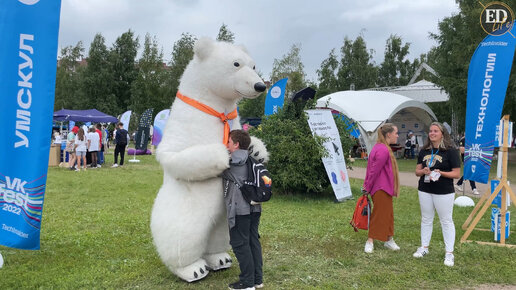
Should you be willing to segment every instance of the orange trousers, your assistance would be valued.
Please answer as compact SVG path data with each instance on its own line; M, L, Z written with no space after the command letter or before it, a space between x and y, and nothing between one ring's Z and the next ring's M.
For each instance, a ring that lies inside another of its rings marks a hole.
M383 190L380 190L375 192L372 196L373 207L371 216L370 221L368 237L377 240L384 241L388 241L388 237L394 236L394 225L393 204L392 197Z

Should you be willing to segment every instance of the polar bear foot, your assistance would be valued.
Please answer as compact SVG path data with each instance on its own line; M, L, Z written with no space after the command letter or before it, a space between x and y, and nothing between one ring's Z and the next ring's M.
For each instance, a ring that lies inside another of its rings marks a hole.
M221 253L220 253L208 255L203 257L206 261L208 263L208 267L212 270L217 271L215 270L220 270L225 269L231 267L232 263L232 260L229 254L225 252Z
M187 267L171 269L173 273L174 273L180 278L188 282L192 282L200 280L207 276L209 272L209 267L204 259L200 259L190 265L186 266Z

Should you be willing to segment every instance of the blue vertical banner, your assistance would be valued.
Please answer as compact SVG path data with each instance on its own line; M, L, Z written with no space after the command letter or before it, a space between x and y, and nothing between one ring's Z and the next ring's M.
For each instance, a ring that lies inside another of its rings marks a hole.
M516 42L516 28L514 24L511 31L500 36L488 35L478 46L471 60L468 73L467 92L466 123L464 167L464 179L487 183L495 145L496 126L499 124L512 65Z
M0 2L0 34L2 38L0 45L0 101L2 105L2 114L0 114L0 123L4 128L0 149L0 244L5 246L30 250L40 249L40 235L44 196L45 195L52 127L57 57L58 37L61 0L5 0Z
M284 78L276 82L269 90L266 97L265 102L264 114L267 116L270 115L275 114L279 108L282 108L284 101L284 96L288 78Z

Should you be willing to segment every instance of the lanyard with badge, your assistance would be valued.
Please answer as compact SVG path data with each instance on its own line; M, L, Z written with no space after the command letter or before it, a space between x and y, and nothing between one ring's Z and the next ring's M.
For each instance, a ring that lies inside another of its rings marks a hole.
M436 181L439 179L440 175L439 173L432 171L430 175L425 175L424 180L424 182L429 183L432 176L432 181ZM438 148L434 155L433 148L432 148L430 161L427 165L430 170L431 165L432 167L434 157L439 153L439 149ZM437 175L439 176L436 176Z

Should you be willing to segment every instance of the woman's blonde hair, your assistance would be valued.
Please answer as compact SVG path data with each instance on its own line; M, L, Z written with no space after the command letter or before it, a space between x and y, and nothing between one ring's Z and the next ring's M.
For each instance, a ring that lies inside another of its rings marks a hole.
M394 194L397 195L399 194L399 178L398 167L396 159L391 148L386 139L387 134L390 133L394 132L396 127L394 124L390 123L385 123L379 128L378 133L377 142L386 145L389 151L390 158L394 177Z
M80 141L84 141L84 137L85 133L83 129L84 128L79 128L78 133L78 138Z

